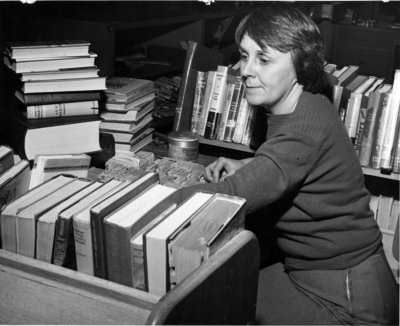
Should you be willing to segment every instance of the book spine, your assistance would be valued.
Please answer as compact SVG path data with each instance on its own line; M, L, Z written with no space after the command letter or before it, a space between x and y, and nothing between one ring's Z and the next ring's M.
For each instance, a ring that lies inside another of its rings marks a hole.
M199 123L198 133L200 136L204 136L206 127L206 123L208 115L211 99L212 90L213 90L216 79L216 72L214 71L208 71L207 81L204 93L204 100L202 104L202 108L201 117Z
M52 258L54 238L55 228L55 222L43 222L39 219L37 223L37 228L36 251L36 259L49 263L52 263Z
M377 129L375 134L374 143L372 149L371 156L370 167L374 169L380 169L380 159L381 161L383 143L389 112L390 104L392 100L392 93L386 93L384 99L382 106L382 111L380 117L378 122L377 120Z
M207 79L207 76L208 72L198 71L197 76L195 92L193 107L192 119L191 124L191 131L194 133L198 133L199 122L201 117L201 105L203 101L205 87Z
M355 136L354 145L354 149L358 156L360 155L361 146L363 137L363 131L365 127L365 124L367 112L367 108L361 108L360 111L357 127L357 130Z
M400 173L400 125L398 125L397 131L397 135L393 151L393 157L392 172L395 173Z
M75 102L88 101L100 101L100 92L96 91L90 92L70 92L48 93L41 93L25 94L19 90L15 90L15 95L21 102L27 105L37 105L57 103Z
M242 84L242 80L240 76L237 76L235 82L235 88L232 96L232 100L229 109L227 121L224 133L223 140L228 142L232 142L232 138L236 124L240 104L244 97L244 89Z
M76 270L76 264L75 247L73 235L73 227L70 219L59 216L56 222L56 229L55 234L53 255L53 259L52 263L56 265L70 268Z
M16 217L11 215L2 214L1 217L1 231L2 249L6 250L7 251L17 253L17 248L16 227Z
M358 119L363 95L359 93L352 92L349 99L346 111L345 122L345 126L350 137L354 145L354 143L355 137Z
M247 101L244 96L240 104L239 110L235 127L234 132L232 137L232 141L236 143L241 143L243 137L247 119L250 107L248 101Z
M2 174L14 165L14 159L13 152L14 151L10 150L1 158L0 159L0 175Z
M211 98L208 115L207 116L206 126L204 134L204 138L215 139L216 137L217 129L222 113L223 104L225 100L226 94L227 81L228 67L223 67L223 69L218 69L216 76L216 80L211 94Z
M98 101L86 101L84 102L74 102L66 103L48 104L29 106L27 106L26 111L28 119L37 119L55 117L69 116L92 115L97 115L99 111L98 108Z
M371 92L367 107L367 111L363 133L360 151L359 158L360 164L365 167L368 167L370 164L371 153L376 129L376 122L380 119L380 115L383 101L384 93Z
M339 85L333 85L332 90L333 103L338 112L339 112L341 99L343 92L343 87Z
M93 260L93 254L90 224L88 220L73 217L73 225L75 248L75 253L77 265L77 270L82 273L89 275L94 275Z
M16 218L17 253L26 257L35 258L35 247L36 229L35 222L36 224L35 218L24 218L17 215Z
M249 146L251 142L251 138L255 121L254 122L255 118L256 110L250 106L250 110L248 115L246 124L244 132L241 143L244 145Z
M229 81L227 85L226 96L223 106L221 118L218 128L218 132L216 136L216 139L221 140L223 140L223 138L225 130L227 123L229 112L229 110L232 100L235 87L235 83L231 81Z
M138 244L131 243L131 248L132 270L132 285L133 287L141 290L146 291L145 279L144 264L144 259L143 244L140 245Z

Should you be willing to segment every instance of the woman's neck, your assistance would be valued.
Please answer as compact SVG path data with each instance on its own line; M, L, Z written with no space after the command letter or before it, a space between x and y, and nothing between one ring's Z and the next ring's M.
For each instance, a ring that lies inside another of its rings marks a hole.
M268 112L274 115L286 114L290 114L294 111L299 99L299 98L303 91L303 86L296 82L297 83L294 83L292 87L286 96L281 101L277 103L273 106L267 109Z

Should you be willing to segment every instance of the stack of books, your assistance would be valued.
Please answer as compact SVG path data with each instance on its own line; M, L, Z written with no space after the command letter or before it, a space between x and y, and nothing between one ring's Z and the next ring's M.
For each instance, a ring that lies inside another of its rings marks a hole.
M155 91L154 82L150 80L132 78L130 77L112 77L107 79L104 99L101 103L102 112L100 114L102 120L100 127L102 132L109 133L113 135L115 142L115 152L117 155L122 153L135 153L152 141L154 129L150 127L153 117L153 113L155 101Z
M132 180L123 181L112 179L104 183L67 175L59 175L40 184L6 205L0 214L2 249L12 252L129 286L158 295L163 295L211 256L222 246L244 228L244 216L245 200L237 197L198 191L184 200L179 190L160 184L159 175L154 172L147 172Z
M91 152L100 150L99 141L99 106L100 92L105 89L105 77L100 77L98 68L95 63L97 55L89 51L90 43L83 40L64 40L58 41L23 42L10 42L6 44L4 54L4 63L17 77L16 98L15 105L7 111L10 119L9 142L21 156L31 160L38 154L70 154ZM81 142L84 136L86 142Z
M181 76L175 76L170 78L164 76L157 78L154 82L156 90L156 97L155 108L153 116L162 118L169 117L173 117L175 114L175 109L177 104L180 88Z
M334 69L327 63L325 72L336 78L336 82L332 87L333 92L332 96L335 107L343 121L350 138L359 157L360 163L364 167L381 170L388 172L400 173L400 146L399 142L400 132L399 114L400 110L400 69L395 70L393 84L385 83L384 78L364 75L360 73L358 66L352 65Z

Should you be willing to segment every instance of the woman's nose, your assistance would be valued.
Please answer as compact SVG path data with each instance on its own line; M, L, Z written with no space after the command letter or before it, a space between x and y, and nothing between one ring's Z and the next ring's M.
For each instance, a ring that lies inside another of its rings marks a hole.
M253 65L251 60L249 60L244 63L242 63L241 68L241 75L244 77L253 76L254 74L254 65Z

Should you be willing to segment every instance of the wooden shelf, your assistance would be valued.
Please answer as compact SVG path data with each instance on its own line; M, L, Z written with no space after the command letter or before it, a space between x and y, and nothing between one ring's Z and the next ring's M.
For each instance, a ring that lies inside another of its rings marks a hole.
M201 137L199 141L200 144L204 144L223 148L228 149L235 150L247 153L252 153L256 152L247 146L240 144L216 140L212 140Z
M365 175L377 177L392 180L399 181L400 179L400 174L395 173L387 174L381 172L381 170L374 169L363 167L362 166L363 172Z

